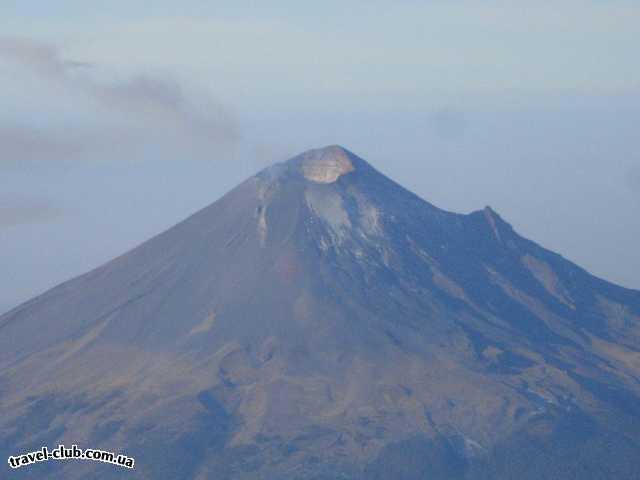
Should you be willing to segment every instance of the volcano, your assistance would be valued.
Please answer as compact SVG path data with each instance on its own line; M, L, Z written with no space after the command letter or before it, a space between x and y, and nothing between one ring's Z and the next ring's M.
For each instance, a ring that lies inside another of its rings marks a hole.
M4 478L281 479L640 479L640 292L613 285L521 236L490 207L464 215L441 210L390 180L358 156L336 145L304 153L252 176L217 201L172 228L98 268L58 286L0 317L0 451L4 457L60 444L122 452L136 459L134 471L92 461L45 462L5 472Z

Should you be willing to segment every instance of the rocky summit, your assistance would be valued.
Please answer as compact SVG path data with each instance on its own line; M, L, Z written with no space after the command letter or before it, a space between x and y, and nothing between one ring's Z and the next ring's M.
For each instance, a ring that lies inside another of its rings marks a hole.
M90 461L44 462L17 470L7 468L2 478L281 479L640 479L640 293L603 281L556 254L522 237L490 207L464 215L441 210L393 182L346 148L333 146L310 151L260 172L193 216L101 267L63 284L0 316L0 449L4 457L60 444L122 452L135 459L134 471Z

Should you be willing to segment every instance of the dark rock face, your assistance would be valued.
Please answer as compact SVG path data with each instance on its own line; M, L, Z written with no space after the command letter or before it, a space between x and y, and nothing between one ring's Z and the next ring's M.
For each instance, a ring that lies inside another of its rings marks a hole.
M133 478L334 479L417 479L640 478L640 293L610 284L519 235L491 208L465 215L442 211L392 182L350 151L335 146L314 150L254 175L215 203L167 231L97 269L61 285L0 317L0 454L5 456L60 443L124 452L137 458ZM132 474L101 463L75 461L43 464L9 472L19 478L121 478Z

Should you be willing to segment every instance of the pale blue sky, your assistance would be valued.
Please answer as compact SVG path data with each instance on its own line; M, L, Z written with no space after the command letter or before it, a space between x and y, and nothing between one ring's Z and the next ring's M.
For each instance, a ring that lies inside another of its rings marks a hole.
M219 197L225 190L263 166L309 148L332 143L343 144L425 198L448 210L469 211L490 204L520 231L607 279L640 289L640 153L640 64L637 60L640 37L640 3L629 1L539 1L275 2L143 2L105 1L5 2L0 3L0 235L0 262L3 266L0 312L49 287L111 258Z

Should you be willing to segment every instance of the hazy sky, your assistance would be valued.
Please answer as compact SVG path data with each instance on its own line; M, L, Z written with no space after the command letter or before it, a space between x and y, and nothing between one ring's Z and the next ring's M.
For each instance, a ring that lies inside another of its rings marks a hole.
M169 1L143 2L111 0L103 3L79 1L0 2L0 280L0 311L7 310L43 290L112 258L218 198L238 181L266 165L312 147L338 142L368 160L377 168L441 208L465 212L490 205L523 234L607 279L640 289L640 61L640 4L636 1L539 0L535 2L461 0L386 2L253 2Z

